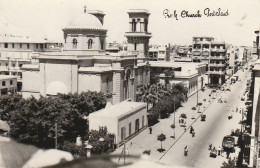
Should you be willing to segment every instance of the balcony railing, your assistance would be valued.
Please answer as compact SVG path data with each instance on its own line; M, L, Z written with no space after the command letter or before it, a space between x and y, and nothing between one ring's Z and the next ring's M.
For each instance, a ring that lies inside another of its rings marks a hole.
M222 64L220 63L218 64L214 63L210 63L209 66L212 67L225 67L226 65L226 63Z
M208 74L213 74L224 75L225 74L224 71L208 71Z
M211 48L211 52L226 52L228 50L224 49L221 49Z
M217 60L223 60L227 58L223 56L210 56L210 59L214 60L212 59Z

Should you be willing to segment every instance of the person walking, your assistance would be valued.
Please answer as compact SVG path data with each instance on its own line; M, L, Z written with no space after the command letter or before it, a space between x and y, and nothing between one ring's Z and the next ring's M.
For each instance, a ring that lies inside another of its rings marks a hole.
M218 152L219 157L221 153L221 149L219 145Z
M193 129L192 133L192 137L195 137L195 131Z
M149 127L149 131L151 135L152 133L152 127Z
M192 134L193 130L193 129L192 125L190 129L190 134Z
M209 143L209 150L213 149L212 148L212 143Z
M188 148L189 147L185 146L184 151L184 156L188 156Z

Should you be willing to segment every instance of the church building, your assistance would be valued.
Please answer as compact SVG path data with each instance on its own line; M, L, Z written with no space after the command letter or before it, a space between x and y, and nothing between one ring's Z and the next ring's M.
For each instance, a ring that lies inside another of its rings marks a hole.
M107 31L103 26L104 18L105 14L101 11L97 10L93 11L87 11L85 7L84 12L74 17L63 30L64 36L64 48L62 52L39 53L39 64L28 64L22 66L23 83L22 94L25 99L34 95L37 99L41 96L52 96L61 93L79 93L85 91L92 91L103 92L107 98L107 102L114 104L129 99L135 102L136 89L137 85L144 84L149 84L150 80L150 69L148 61L148 46L151 33L148 33L148 21L149 13L145 10L131 10L128 12L130 19L130 32L125 33L128 40L128 53L118 53L106 54L106 43Z

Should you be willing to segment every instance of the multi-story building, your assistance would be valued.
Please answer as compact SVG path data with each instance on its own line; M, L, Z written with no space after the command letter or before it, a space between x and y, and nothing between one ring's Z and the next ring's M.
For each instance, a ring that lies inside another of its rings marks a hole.
M17 78L16 76L6 75L0 75L0 96L5 95L9 93L15 93L17 90Z
M211 42L210 49L210 54L208 68L209 81L209 85L220 85L224 83L225 82L226 66L227 68L226 60L227 62L226 51L227 53L226 44L223 42Z
M238 71L238 64L237 60L238 58L237 47L230 45L229 47L228 45L227 52L227 68L226 73L228 76L232 76L234 74Z
M214 38L212 37L205 37L201 36L203 37L193 37L192 52L192 56L193 62L206 62L204 63L208 64L208 62L210 54L210 46L212 41L214 41Z
M56 95L59 93L78 93L89 90L92 91L102 92L106 95L107 101L113 104L120 102L127 99L135 100L136 85L141 84L148 84L150 80L149 65L145 61L148 56L148 48L144 47L149 44L150 32L147 36L148 20L148 11L136 10L136 13L131 10L130 15L139 19L131 18L133 29L139 32L127 32L129 54L124 53L106 54L106 35L107 31L103 26L103 15L97 15L99 11L94 14L85 12L74 17L63 30L64 34L65 46L62 52L43 52L39 54L39 64L23 65L23 97L29 97L33 94L35 97ZM133 45L137 50L133 53ZM137 63L139 59L143 62ZM136 29L142 27L140 30ZM145 32L140 32L141 30Z
M166 45L154 45L150 47L148 53L149 51L149 60L156 61L169 61L170 57L170 47Z
M5 35L0 35L0 74L5 75L12 75L17 77L18 79L18 91L21 91L22 85L22 72L21 67L25 64L29 64L36 60L33 59L34 52L38 52L59 51L62 44L58 43L49 41L47 39L35 40L34 40L28 36L24 37L25 36L18 36L3 34Z
M188 53L190 48L188 47L190 46L178 46L177 49L177 56L182 57L188 57Z

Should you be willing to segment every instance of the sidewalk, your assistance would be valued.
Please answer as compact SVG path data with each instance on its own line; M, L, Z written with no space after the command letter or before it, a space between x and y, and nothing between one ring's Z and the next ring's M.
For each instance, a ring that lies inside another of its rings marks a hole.
M189 134L189 128L192 123L202 114L197 112L198 110L191 110L192 107L196 106L197 102L197 94L193 94L188 100L187 102L183 103L183 107L180 107L175 113L175 139L171 138L173 134L173 129L169 126L174 123L174 113L168 118L164 119L160 119L158 123L152 126L152 134L149 134L149 130L147 129L142 132L138 135L126 143L126 147L130 155L140 155L146 150L151 150L150 157L153 160L157 160L164 154L157 151L160 147L160 141L157 140L157 136L162 133L166 135L166 139L162 144L164 149L169 149L171 145L175 142L181 137L185 130L185 128L180 126L178 120L181 114L184 113L187 115L186 124L187 131L185 132ZM199 91L199 102L203 103L199 110L202 112L209 106L211 102L216 99L210 99L211 101L209 102L209 94L211 93L211 89L205 89L205 92ZM119 147L113 154L122 154L123 146ZM214 93L214 97L217 97L218 93ZM206 98L206 103L202 100ZM196 119L190 119L194 117Z

